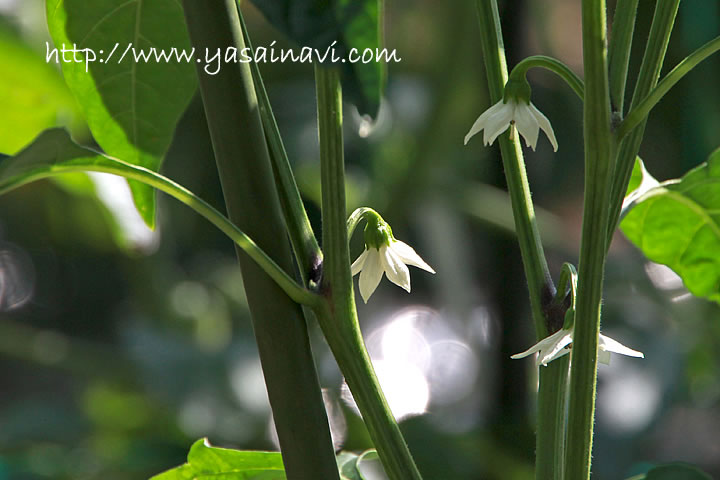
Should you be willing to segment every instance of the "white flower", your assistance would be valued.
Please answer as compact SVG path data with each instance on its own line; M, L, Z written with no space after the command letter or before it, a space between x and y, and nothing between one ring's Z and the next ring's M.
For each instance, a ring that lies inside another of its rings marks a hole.
M471 137L484 129L484 135L483 140L485 145L489 145L512 124L516 125L517 130L525 139L526 145L535 150L539 134L539 129L543 130L552 144L555 152L559 148L550 121L531 103L510 99L505 104L503 99L486 110L475 122L465 138L463 143L467 144Z
M524 352L510 356L514 359L524 358L538 351L538 356L536 360L536 365L540 365L547 366L548 363L569 353L571 349L571 344L573 340L573 329L562 329L542 340ZM609 365L611 353L616 353L628 356L635 357L644 358L644 354L638 351L633 350L606 336L600 334L598 346L598 362Z
M404 242L389 238L388 243L384 243L377 248L367 246L361 255L352 263L351 270L353 276L360 273L359 284L359 289L365 304L377 287L384 273L387 275L388 279L408 292L411 290L409 271L406 265L411 265L422 269L434 274L435 272L411 247Z

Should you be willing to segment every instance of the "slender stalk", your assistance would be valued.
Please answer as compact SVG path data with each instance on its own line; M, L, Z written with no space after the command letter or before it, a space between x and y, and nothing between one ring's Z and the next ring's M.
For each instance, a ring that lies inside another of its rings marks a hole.
M517 232L527 279L536 332L539 339L548 334L543 313L543 289L554 291L536 221L520 143L517 135L511 140L509 133L499 136L499 141ZM503 90L508 77L496 1L477 0L483 55L488 81L491 104L503 98Z
M251 61L250 66L259 103L260 115L267 138L268 146L279 197L293 250L300 268L300 273L305 283L309 280L314 283L319 281L323 255L312 228L301 198L268 96L257 63ZM252 46L240 7L240 0L237 0L237 9L244 40L247 46L252 50Z
M247 299L249 304L269 398L288 479L339 479L328 422L311 352L307 329L301 307L295 303L242 251L238 251ZM198 64L199 83L228 213L231 220L250 235L285 271L293 271L292 258L281 213L251 73L248 64L227 64L215 75L206 75ZM215 51L232 46L241 51L245 46L235 0L211 1L183 0L185 14L192 45L198 51Z
M554 58L542 55L537 55L528 57L519 62L511 71L510 77L520 76L525 76L529 69L539 67L550 71L562 78L578 96L582 101L584 94L584 85L582 80L566 65L562 62Z
M624 100L628 69L637 12L638 0L618 0L614 12L608 55L610 92L613 110L622 116L624 109Z
M350 240L356 228L360 222L364 218L369 215L373 216L381 217L376 211L371 208L367 207L360 207L355 210L348 218L346 223L347 227L347 232L348 240Z
M614 155L610 127L610 105L607 63L606 30L606 6L604 0L582 0L582 22L585 89L584 115L585 177L584 209L579 266L578 288L570 379L567 446L565 478L575 480L589 479L590 471L597 372L597 352L600 318L600 310L606 251L606 235L608 219L608 195Z
M527 280L536 335L539 340L551 333L544 310L555 291L548 269L537 225L519 139L513 139L506 133L498 138L501 151L525 273ZM563 436L565 403L565 384L567 377L567 362L553 362L539 371L538 416L536 443L536 478L540 480L561 479L561 471L557 467L563 457ZM508 77L497 5L495 1L477 0L483 55L488 81L491 103L497 102L502 98L504 86Z
M658 0L651 27L643 59L630 106L631 118L637 118L634 113L635 105L647 96L657 84L680 0ZM610 243L618 222L624 196L632 171L633 166L641 144L647 119L645 114L631 132L622 126L630 125L625 119L615 134L617 141L621 141L618 152L610 194L610 218L607 234L607 249Z
M657 84L647 95L643 100L637 103L628 114L628 115L618 128L616 134L620 140L623 138L643 121L654 107L669 91L674 86L687 74L701 62L720 50L720 35L701 47L684 59Z
M364 345L357 318L351 274L347 231L342 126L342 95L337 68L316 65L315 69L318 107L318 122L320 146L322 194L323 244L325 256L321 289L327 300L323 308L316 308L315 312L322 330L359 408L386 472L392 480L411 479L421 479L405 441L383 395Z
M209 204L189 190L164 176L143 167L107 157L102 157L104 162L91 161L55 165L50 169L25 177L20 181L10 178L0 183L0 195L26 184L41 179L72 172L97 172L113 174L140 182L166 193L189 207L209 221L232 240L294 301L311 307L319 305L322 300L321 296L303 287L262 250L254 241L227 218ZM89 153L91 150L78 147L83 152ZM92 151L93 155L102 155Z

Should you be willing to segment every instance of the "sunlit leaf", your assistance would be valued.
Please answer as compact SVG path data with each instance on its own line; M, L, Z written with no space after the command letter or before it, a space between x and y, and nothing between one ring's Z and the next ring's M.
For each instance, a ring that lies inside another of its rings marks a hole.
M720 149L712 154L707 162L692 170L680 179L662 183L646 192L638 198L621 223L621 227L626 236L652 261L666 265L681 277L688 290L694 294L720 303Z
M155 476L150 480L281 480L286 478L280 452L242 451L209 446L207 439L200 439L193 444L188 455L188 463Z
M339 0L335 2L318 2L314 0L253 0L254 4L261 10L270 23L301 47L307 46L318 49L321 57L330 47L334 48L337 57L346 59L351 49L355 48L361 57L367 48L374 53L382 46L380 0ZM343 73L342 81L345 98L355 104L361 114L375 116L378 110L385 80L386 64L374 60L366 63L345 61L341 64ZM327 59L331 58L332 54L328 54Z
M642 161L639 157L636 157L631 176L626 193L626 197L634 191L641 185L643 178L644 174L646 171L644 165Z
M630 180L626 191L626 195L622 205L621 219L631 209L635 206L635 203L650 190L658 186L659 182L649 173L645 167L644 163L640 157L636 157Z
M0 27L0 64L3 68L0 77L0 151L12 154L17 152L39 134L44 129L62 124L70 125L79 114L75 103L59 72L46 63L41 54L30 49L23 44L20 39Z
M138 165L157 171L170 144L176 124L187 105L195 89L194 66L189 62L147 60L135 61L134 52L142 51L147 54L154 50L189 49L189 43L181 4L175 0L157 0L150 2L139 0L47 0L48 25L56 48L90 49L86 53L66 53L64 62L62 51L57 53L67 83L81 107L95 139L108 154ZM154 225L155 196L152 189L136 182L130 183L137 208L148 225Z

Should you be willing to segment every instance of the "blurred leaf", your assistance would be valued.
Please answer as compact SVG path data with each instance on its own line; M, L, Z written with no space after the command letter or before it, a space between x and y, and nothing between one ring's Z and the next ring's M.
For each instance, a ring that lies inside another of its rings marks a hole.
M148 54L152 50L189 49L189 44L182 8L176 0L159 0L152 2L140 2L121 0L47 0L48 26L56 47L88 49L88 54L78 53L77 57L81 62L63 62L62 52L57 53L66 81L81 107L96 141L110 155L122 158L130 163L157 171L168 148L177 122L188 104L195 89L194 67L191 62L156 61L154 56L150 61L135 61L132 50L123 55L129 45ZM136 207L149 227L154 225L155 195L151 187L130 181ZM98 61L86 63L86 58L91 59L94 53ZM71 53L66 55L68 60L75 56Z
M207 439L200 439L193 444L188 455L188 463L155 476L150 480L281 480L286 478L280 452L241 451L210 446Z
M26 47L21 40L0 27L0 63L3 67L3 73L0 77L0 104L1 108L0 123L0 151L12 154L17 152L46 128L62 124L69 125L79 114L76 104L58 72L45 62L41 55Z
M378 454L376 450L370 449L362 453L359 457L357 463L357 469L360 475L361 480L378 480L383 478L387 478Z
M307 46L317 49L320 56L333 47L337 57L346 58L351 49L356 49L360 57L366 49L371 49L374 55L377 49L382 47L380 0L337 0L329 2L319 2L315 0L252 0L272 25L302 47ZM386 66L385 62L377 62L373 60L367 63L343 61L341 65L343 90L346 99L355 104L362 115L376 116L379 107L385 80ZM332 53L328 53L327 59L332 58Z
M665 465L659 466L652 469L645 474L632 477L626 480L711 480L711 477L703 472L698 468L692 465L679 463Z
M692 170L680 179L662 183L640 196L622 222L621 227L626 236L652 261L666 265L681 277L687 289L695 295L720 303L720 149L711 154L708 162Z
M338 466L340 474L342 480L362 480L357 469L357 463L359 456L351 452L340 452L337 456Z
M383 478L384 472L376 450L370 449L358 455L351 452L341 452L337 457L338 466L342 480L366 480ZM368 471L372 472L369 475Z

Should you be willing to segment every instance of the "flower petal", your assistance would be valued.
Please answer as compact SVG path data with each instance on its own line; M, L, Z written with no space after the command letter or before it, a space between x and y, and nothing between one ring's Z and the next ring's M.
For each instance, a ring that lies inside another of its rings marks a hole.
M409 292L411 291L410 278L409 271L407 267L393 250L393 249L387 246L383 246L380 250L380 255L384 270L389 280Z
M553 146L555 153L558 149L558 144L553 130L550 122L544 114L540 111L531 103L529 106L530 110L539 126L545 133Z
M380 257L380 253L377 249L371 248L366 256L362 271L359 278L359 289L364 302L366 303L377 287L383 275L383 268Z
M570 331L562 329L543 339L525 351L511 356L512 359L518 359L523 358L537 352L541 352L550 349L552 349L555 344L560 341L564 341L563 337L567 335L570 336L570 341L571 341ZM566 345L571 342L568 342L564 344Z
M352 276L358 274L363 268L366 259L368 255L368 249L366 248L358 258L352 263L351 268L351 272Z
M563 332L563 335L559 337L555 344L549 350L547 353L542 352L536 363L546 366L550 362L568 353L570 349L566 348L572 341L572 331L562 329L558 332Z
M514 118L516 127L518 131L525 139L526 146L530 147L535 151L539 134L539 126L535 116L532 113L529 105L520 103L516 106Z
M611 364L610 363L611 355L609 351L606 351L602 349L598 349L598 362L607 365Z
M628 356L640 358L645 358L643 353L629 348L625 346L613 339L604 335L600 334L599 337L599 350L603 351L608 352L616 353Z
M497 114L490 118L485 126L484 135L484 145L491 145L497 137L508 129L513 118L515 109L515 102L509 102L503 105L503 108L498 110Z
M489 118L493 116L500 110L504 107L502 100L501 101L490 107L478 117L467 134L464 139L464 143L465 145L469 142L470 138L480 132L484 127Z
M547 366L547 362L548 363L570 353L571 349L566 347L562 349L556 354L551 358L546 357L542 360L539 355L536 361L536 366L541 366L539 365Z
M412 247L401 241L396 240L391 242L390 247L405 264L415 266L431 273L436 273L433 268L428 265L415 251Z

